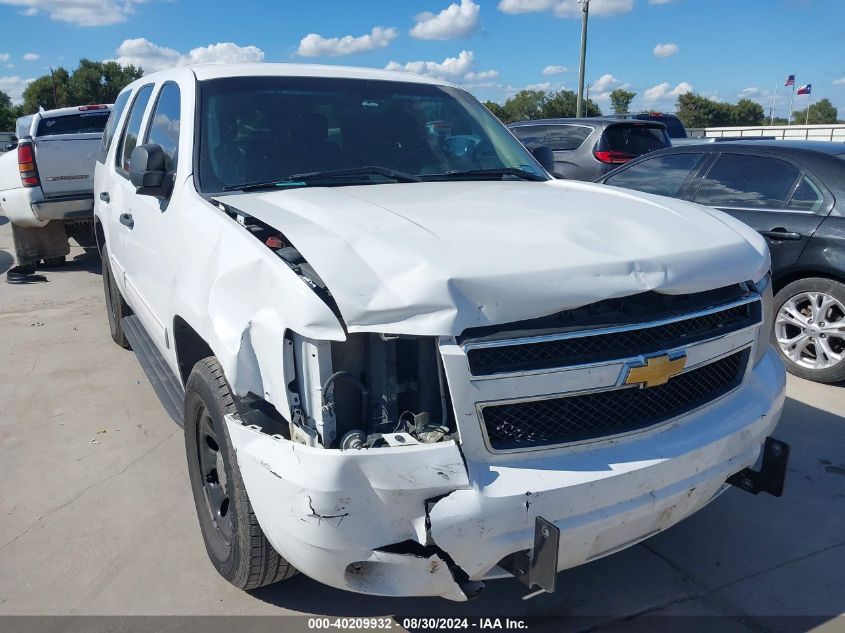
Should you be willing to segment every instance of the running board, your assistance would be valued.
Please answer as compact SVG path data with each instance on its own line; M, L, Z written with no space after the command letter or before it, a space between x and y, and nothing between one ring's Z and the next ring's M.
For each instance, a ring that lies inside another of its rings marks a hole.
M136 316L132 315L121 320L124 333L141 366L165 410L171 418L178 426L183 427L184 405L184 390L181 384L172 372Z

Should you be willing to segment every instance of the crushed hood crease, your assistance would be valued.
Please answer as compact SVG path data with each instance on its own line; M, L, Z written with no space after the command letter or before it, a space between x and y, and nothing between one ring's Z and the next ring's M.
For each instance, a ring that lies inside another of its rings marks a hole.
M466 328L500 324L544 316L607 299L654 291L672 295L692 293L761 278L770 267L766 243L756 232L720 212L681 201L597 185L561 182L475 182L437 182L313 188L228 195L218 199L253 216L284 233L326 282L350 332L379 332L418 335L458 335Z

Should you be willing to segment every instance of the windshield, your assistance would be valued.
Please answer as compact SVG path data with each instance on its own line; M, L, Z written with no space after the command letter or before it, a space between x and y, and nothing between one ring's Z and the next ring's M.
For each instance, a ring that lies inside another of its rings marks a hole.
M201 82L200 140L197 158L198 190L210 194L252 183L285 183L306 186L307 182L290 182L292 176L334 171L337 182L316 181L312 184L362 184L431 179L447 176L469 179L516 178L515 172L525 172L537 179L547 179L544 171L531 155L494 116L463 90L437 85L352 79L299 77L235 77ZM401 180L389 175L393 173L402 174Z

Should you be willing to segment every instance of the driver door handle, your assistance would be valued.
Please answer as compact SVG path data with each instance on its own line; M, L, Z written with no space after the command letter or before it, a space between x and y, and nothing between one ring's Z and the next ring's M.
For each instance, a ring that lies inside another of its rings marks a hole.
M99 194L100 201L101 200L107 203L110 201L110 197L108 191L104 191Z
M799 240L803 237L800 233L787 231L785 228L777 227L771 230L759 232L765 237L777 241L795 241Z
M126 226L131 229L134 227L134 221L133 217L131 213L122 213L119 219L121 224Z

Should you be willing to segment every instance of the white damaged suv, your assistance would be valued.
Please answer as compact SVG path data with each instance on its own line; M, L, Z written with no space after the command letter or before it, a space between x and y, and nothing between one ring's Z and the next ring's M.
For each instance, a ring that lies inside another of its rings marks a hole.
M95 176L96 224L111 335L117 343L134 350L167 409L184 428L189 473L202 535L210 558L225 579L247 590L302 572L329 585L370 594L468 599L490 579L514 575L529 586L554 591L557 572L617 551L659 532L705 506L731 484L753 493L781 494L789 446L769 437L781 414L785 382L783 365L768 344L772 316L768 249L758 233L722 213L685 202L593 184L552 180L538 161L475 99L458 87L413 75L338 67L263 64L194 66L151 74L131 84L118 98L103 141Z

